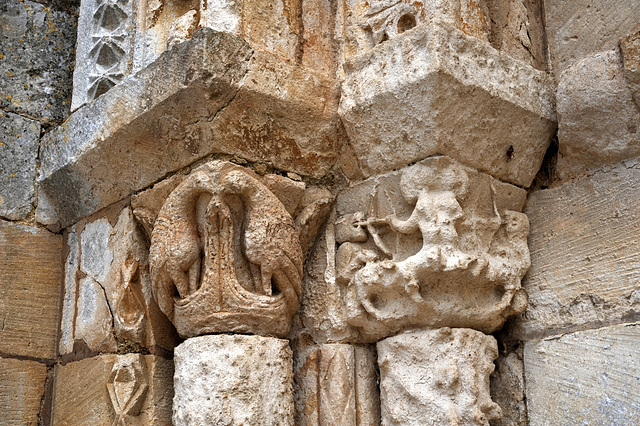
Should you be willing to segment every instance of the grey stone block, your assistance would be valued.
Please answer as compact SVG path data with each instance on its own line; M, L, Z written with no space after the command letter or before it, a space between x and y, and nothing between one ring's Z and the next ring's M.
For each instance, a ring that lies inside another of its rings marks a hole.
M12 220L22 220L31 210L34 197L34 183L36 171L36 159L38 152L38 144L40 132L40 124L36 121L30 120L15 114L0 111L0 216Z
M71 93L72 69L76 37L75 16L31 1L5 0L0 3L0 74L2 81L0 92L0 107L4 109L44 121L60 122L68 116Z

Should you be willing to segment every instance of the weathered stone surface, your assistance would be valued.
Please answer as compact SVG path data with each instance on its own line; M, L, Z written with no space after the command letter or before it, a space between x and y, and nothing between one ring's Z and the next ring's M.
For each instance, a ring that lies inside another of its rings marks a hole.
M0 57L0 73L3 83L0 89L0 107L7 110L45 121L61 121L68 116L71 91L71 76L74 56L75 34L75 17L71 14L50 8L32 1L4 0L0 6L0 42L3 47Z
M620 44L624 69L624 74L636 104L640 109L640 30L621 39Z
M491 426L527 426L527 411L525 401L525 383L523 353L521 348L515 351L500 355L495 361L495 370L491 375L490 379L491 397L502 409L502 419L492 421Z
M100 218L93 217L81 221L67 231L67 243L69 250L66 261L65 286L61 326L60 355L68 355L82 347L92 352L115 352L119 346L134 344L147 348L154 352L165 350L170 352L178 341L176 331L169 321L160 311L153 297L149 278L148 247L145 237L135 222L131 209L119 203L105 210Z
M47 375L46 365L33 361L28 361L0 358L0 411L2 415L1 423L5 425L25 425L34 426L38 425L41 403L45 389L45 382Z
M214 424L294 425L292 353L287 341L268 337L240 335L207 335L188 339L175 349L175 395L173 405L173 425Z
M526 342L524 354L527 392L527 402L530 424L535 425L557 424L576 425L591 424L634 425L640 416L640 367L636 361L640 338L640 324L625 324L551 337L537 341Z
M518 320L514 333L519 336L529 338L579 327L592 327L613 322L636 319L640 310L640 291L637 286L640 279L640 243L637 236L640 231L640 214L638 210L640 195L640 165L637 160L631 160L607 170L556 188L531 193L525 211L531 222L530 246L532 266L522 284L530 296L527 310Z
M75 112L64 125L49 133L42 142L37 220L54 228L64 227L151 184L171 171L179 169L213 152L238 155L251 160L270 161L274 167L318 177L324 175L335 159L337 135L336 90L333 81L264 52L253 52L247 44L234 36L202 29L189 41L178 45L140 72L127 78L98 99Z
M554 73L557 79L564 70L574 62L588 55L616 47L620 38L637 29L640 4L635 0L622 0L614 2L606 0L576 0L572 1L556 0L546 0L544 4L546 31L552 66Z
M461 165L446 156L433 157L401 170L369 179L338 195L334 234L325 236L327 251L325 256L314 255L308 274L303 302L303 320L311 333L325 334L330 340L347 338L373 342L408 328L453 326L473 328L491 333L501 327L507 316L523 311L527 298L519 283L530 264L527 245L528 219L520 212L526 195L522 189L496 180L487 175ZM326 266L321 276L315 261Z
M0 316L2 323L0 330L0 353L44 359L55 359L57 341L62 283L62 237L37 228L0 221Z
M340 112L352 146L365 176L394 169L437 153L448 155L465 164L479 169L503 180L528 187L539 168L555 126L553 82L545 73L497 51L487 43L469 36L449 25L424 23L346 62Z
M559 155L558 162L558 173L561 178L570 178L593 170L605 164L617 162L640 154L640 111L633 98L625 73L620 53L617 49L592 55L568 67L560 77L557 94Z
M131 354L123 355L104 355L79 361L56 367L56 376L54 388L53 415L53 423L57 425L100 424L171 425L171 416L173 392L173 362L153 355Z
M442 328L440 329L409 332L380 341L377 345L380 375L382 424L387 425L488 425L489 420L498 420L501 416L500 407L492 401L489 392L489 378L494 369L493 361L498 355L496 340L475 330Z
M326 345L304 347L295 353L294 362L294 390L296 409L295 424L303 426L340 424L345 426L352 425L372 426L380 424L380 409L379 392L377 386L376 358L374 348L370 346L339 344L324 344Z
M0 111L0 217L16 220L24 219L27 214L31 211L35 193L36 159L38 152L38 144L40 133L40 124L36 121L30 120L14 114Z

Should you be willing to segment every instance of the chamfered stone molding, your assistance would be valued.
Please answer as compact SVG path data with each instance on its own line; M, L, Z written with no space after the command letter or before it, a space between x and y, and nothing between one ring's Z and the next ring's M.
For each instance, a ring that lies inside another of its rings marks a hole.
M42 141L37 220L53 228L64 227L153 183L171 171L177 170L208 154L219 153L238 155L252 161L267 161L278 168L316 177L323 177L335 160L338 140L337 89L333 80L266 52L253 50L243 40L228 34L202 29L190 40L175 46L137 74L128 77L91 103L79 109L61 126L49 133Z
M249 169L225 161L214 161L197 168L174 187L158 211L153 189L136 199L136 211L141 220L152 219L150 258L151 281L154 294L160 308L174 324L180 336L191 337L212 332L239 332L284 337L288 334L292 316L298 310L304 253L329 210L332 198L328 191L316 188L305 191L305 184L277 175L260 176ZM165 192L158 187L158 194Z
M531 221L531 232L529 238L532 266L522 284L530 296L527 311L517 318L512 333L519 338L528 339L580 328L592 328L619 322L637 320L640 309L640 240L640 213L637 206L640 195L640 161L633 159L573 182L554 188L530 193L525 212Z
M409 328L452 326L471 328L490 333L500 328L507 317L525 309L527 297L520 283L530 264L527 243L529 223L525 214L521 213L526 194L523 189L497 180L444 156L432 157L400 170L366 180L338 194L333 228L327 231L320 247L326 254L313 253L308 266L302 305L302 318L308 329L318 333L319 340L373 342Z
M595 53L571 65L560 75L557 94L559 155L557 165L557 171L560 178L565 179L580 177L586 173L590 173L605 165L618 162L640 155L640 109L634 101L632 87L627 77L633 77L625 68L620 50L617 49ZM634 53L627 49L627 62L632 63Z
M489 387L490 375L494 369L493 361L498 357L497 342L493 337L474 330L441 328L408 332L377 342L380 377L382 424L386 425L488 425L489 421L501 419L501 408L491 400Z
M0 353L44 359L55 359L60 313L60 302L63 278L62 265L62 237L39 228L0 221L0 316L2 323L0 330Z
M316 346L303 346L294 352L294 396L296 407L295 424L301 426L333 425L338 424L346 426L373 426L380 425L380 406L375 347L371 345L325 344Z
M173 362L153 355L132 353L124 355L104 355L79 361L56 367L53 406L53 424L62 425L95 424L158 425L171 425L171 416L173 392Z
M175 349L175 374L174 378L175 394L173 402L173 424L177 426L199 424L294 425L292 353L288 341L269 337L242 335L223 335L200 336L188 339Z
M39 424L39 415L42 401L45 390L45 383L47 376L47 368L45 364L33 361L0 358L0 411L2 415L0 423L8 425L27 425L34 426Z
M531 425L573 424L628 425L636 424L640 416L640 366L637 361L640 344L640 324L631 323L554 336L539 340L525 342L524 355L528 414Z
M552 70L556 78L571 64L589 55L617 47L619 38L624 36L633 31L638 29L638 16L640 16L640 3L635 0L620 0L613 2L606 0L575 0L571 1L557 0L547 0L544 2L545 22ZM595 85L589 89L596 89Z
M467 35L450 25L443 23L423 23L351 59L344 64L345 77L339 111L363 173L367 176L391 170L438 153L448 155L469 166L477 168L498 178L522 186L529 186L540 167L545 152L555 128L554 82L547 74L492 48L488 43Z

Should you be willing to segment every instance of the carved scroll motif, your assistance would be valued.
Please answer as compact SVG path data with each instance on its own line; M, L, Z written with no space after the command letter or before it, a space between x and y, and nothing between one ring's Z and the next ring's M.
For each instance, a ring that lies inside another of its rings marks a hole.
M490 332L500 327L507 316L523 310L526 305L526 294L521 288L520 281L530 264L527 246L528 220L524 214L504 208L508 203L505 185L455 163L447 157L439 157L407 168L396 178L386 178L373 185L367 212L359 211L341 216L336 226L336 238L340 245L336 254L337 283L341 285L349 323L360 330L365 340L373 340L384 337L406 328L430 326L468 327Z
M282 336L288 334L291 318L298 308L301 286L303 254L298 230L310 228L309 211L325 210L312 203L298 215L304 226L296 226L292 214L276 195L265 186L268 182L251 171L227 162L212 162L197 169L177 186L169 196L160 211L151 235L150 264L154 296L163 312L169 317L183 338L211 332L235 332Z

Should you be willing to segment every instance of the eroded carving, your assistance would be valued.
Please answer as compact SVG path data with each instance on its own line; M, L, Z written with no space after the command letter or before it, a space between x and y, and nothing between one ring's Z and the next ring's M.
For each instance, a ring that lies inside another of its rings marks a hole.
M139 416L147 394L148 384L144 366L145 360L141 354L129 354L118 357L114 363L106 385L113 408L116 414L115 424L126 425L128 417Z
M352 190L367 200L359 206L338 206L342 213L336 224L336 240L340 245L336 254L336 277L346 304L347 322L359 330L364 340L372 341L410 327L441 326L470 327L490 333L502 325L506 317L525 308L526 296L520 282L530 264L527 242L528 218L515 210L520 209L524 194L520 190L460 165L447 157L435 157L394 173L364 183ZM366 211L356 210L367 205Z
M151 235L150 266L154 294L162 311L170 318L183 338L211 332L240 332L284 336L288 333L291 318L297 309L301 290L303 254L301 243L312 240L307 233L315 233L323 213L327 211L331 200L326 195L310 203L297 215L307 212L300 222L309 225L297 227L292 216L299 207L302 191L297 202L287 202L289 210L270 188L281 193L280 197L285 199L287 184L281 178L262 178L249 170L227 162L212 162L197 169L173 190L160 210Z

